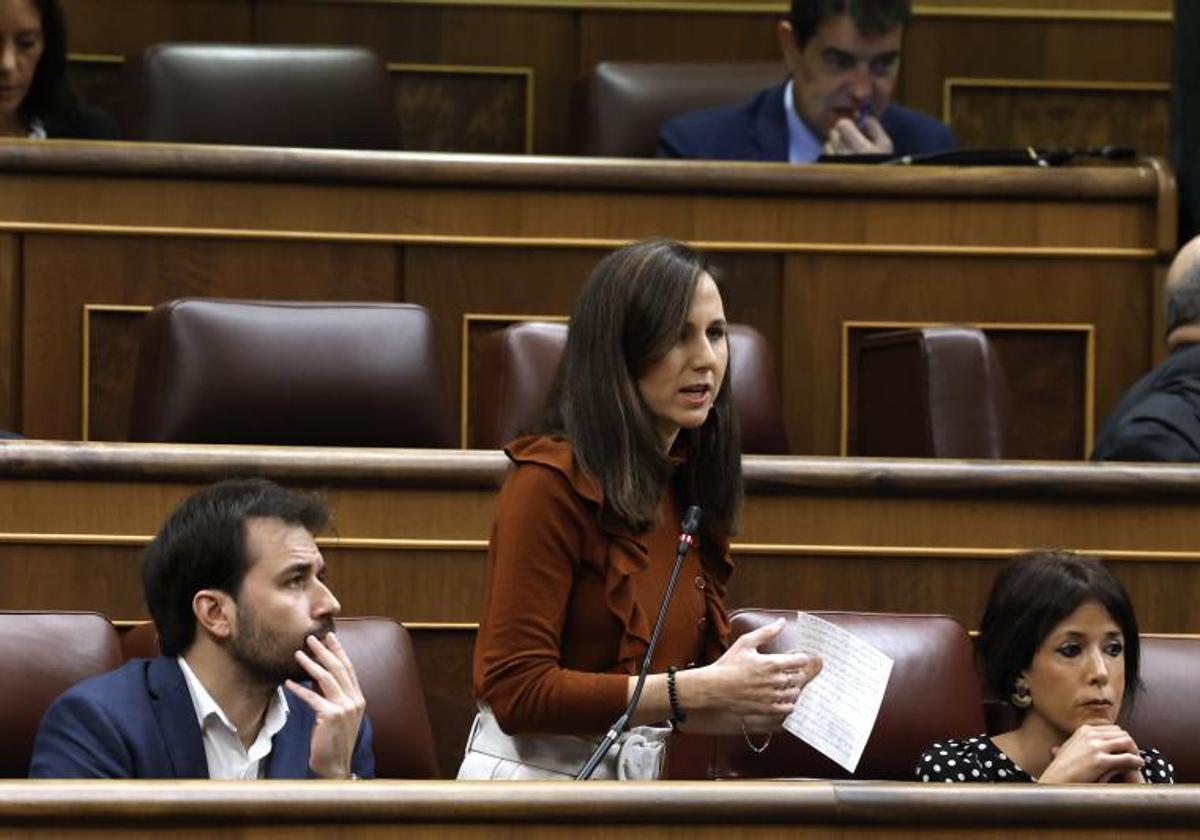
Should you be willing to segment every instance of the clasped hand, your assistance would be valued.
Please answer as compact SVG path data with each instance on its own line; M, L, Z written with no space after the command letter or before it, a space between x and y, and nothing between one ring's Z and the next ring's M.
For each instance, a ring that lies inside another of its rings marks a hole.
M316 716L310 744L310 768L320 778L345 779L351 777L353 755L366 704L352 663L334 632L330 632L322 640L310 634L306 639L309 652L298 650L295 655L298 662L311 677L319 693L290 679L285 682L287 688L311 707Z
M1064 743L1050 750L1054 758L1039 779L1039 783L1079 783L1110 782L1145 783L1141 771L1145 764L1137 745L1129 734L1116 724L1092 725L1086 724L1078 727Z

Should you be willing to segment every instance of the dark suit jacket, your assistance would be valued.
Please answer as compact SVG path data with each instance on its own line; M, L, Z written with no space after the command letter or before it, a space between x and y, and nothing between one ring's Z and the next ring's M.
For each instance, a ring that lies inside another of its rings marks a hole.
M684 114L667 121L659 132L658 157L717 160L770 161L788 162L788 134L784 100L786 82L760 92L750 99L737 105L704 109ZM893 141L896 155L921 154L958 148L958 141L948 127L928 116L895 104L889 104L880 121Z
M1160 366L1146 375L1129 390L1106 420L1091 456L1093 460L1200 462L1200 343L1178 349Z
M59 697L46 712L36 737L30 771L32 778L208 778L207 761L200 728L182 670L174 657L161 657L131 660L115 670L80 682ZM307 704L285 689L290 712L285 725L275 736L264 775L270 778L312 778L308 764L311 733L316 716ZM353 771L361 778L374 777L371 727L365 717L352 762Z

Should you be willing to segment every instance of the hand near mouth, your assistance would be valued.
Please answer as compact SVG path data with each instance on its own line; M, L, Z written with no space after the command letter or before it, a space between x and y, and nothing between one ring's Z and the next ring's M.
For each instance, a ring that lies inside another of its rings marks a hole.
M894 150L893 141L877 118L868 112L860 115L861 127L849 116L840 117L831 129L823 151L827 155L862 154L892 154Z

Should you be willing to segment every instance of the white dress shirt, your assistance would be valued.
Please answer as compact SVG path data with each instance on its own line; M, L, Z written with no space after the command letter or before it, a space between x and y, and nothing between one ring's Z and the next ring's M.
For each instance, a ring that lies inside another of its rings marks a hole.
M239 737L237 729L193 672L183 657L177 658L185 679L201 729L210 779L260 779L265 769L265 760L271 752L273 738L284 726L290 713L282 687L278 686L269 703L263 723L254 742L246 749Z
M816 161L823 152L824 142L818 139L796 111L794 97L794 81L788 80L784 92L784 106L787 122L789 146L789 163L811 163Z

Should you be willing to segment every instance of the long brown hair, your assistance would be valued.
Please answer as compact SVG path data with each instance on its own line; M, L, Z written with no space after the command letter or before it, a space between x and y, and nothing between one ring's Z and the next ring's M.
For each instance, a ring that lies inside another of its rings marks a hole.
M662 449L662 441L636 383L638 376L667 353L681 335L701 274L716 276L704 257L684 244L666 239L651 239L630 244L605 257L594 268L577 301L570 322L567 345L536 431L567 438L580 465L600 482L609 512L634 531L647 531L656 524L659 505L668 482L672 482L681 505L699 505L703 512L701 534L724 543L736 527L742 500L740 437L731 397L732 386L728 370L705 423L697 429L681 429L676 446L686 455L686 463L678 468Z

